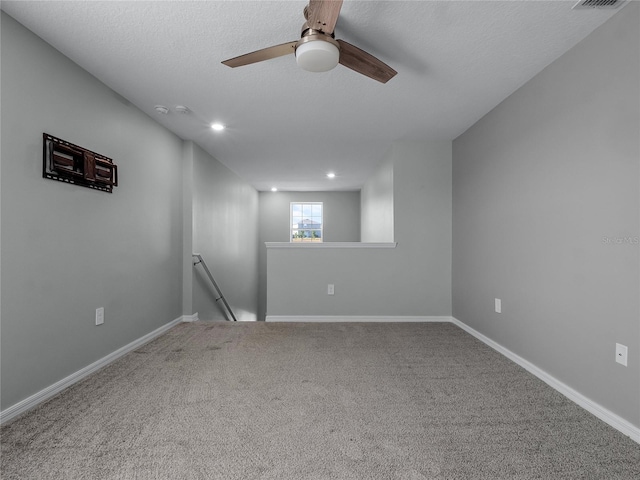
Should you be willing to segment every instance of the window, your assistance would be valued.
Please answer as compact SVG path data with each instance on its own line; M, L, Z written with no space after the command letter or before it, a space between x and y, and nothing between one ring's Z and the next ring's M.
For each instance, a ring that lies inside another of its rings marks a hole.
M322 202L304 202L306 203L291 202L291 223L290 242L322 242L323 234L323 206Z

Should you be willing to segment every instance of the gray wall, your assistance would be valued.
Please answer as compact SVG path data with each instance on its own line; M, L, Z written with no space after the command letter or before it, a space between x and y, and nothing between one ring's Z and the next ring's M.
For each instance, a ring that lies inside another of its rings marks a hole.
M361 242L394 242L394 211L393 162L388 159L379 166L362 188L361 193Z
M360 192L259 192L259 320L264 320L266 309L267 285L267 254L264 242L288 242L290 233L290 202L323 202L323 228L324 242L360 242Z
M1 340L2 410L176 318L181 315L182 255L181 141L2 12L1 37L1 153L2 159L1 198L1 294L2 336ZM110 194L42 178L42 136L43 131L111 157L119 167L120 185ZM95 308L105 307L105 325L95 327Z
M193 230L193 251L202 255L238 320L256 320L257 314L258 284L258 192L235 174L196 145L191 143L193 182L192 186ZM217 296L203 270L200 265L193 270L193 313L197 312L200 320L225 319L220 303L215 301Z
M415 292L415 305L416 315L451 315L452 207L452 145L450 141L408 142L396 142L391 149L390 156L393 162L394 196L394 237L401 255L397 265L397 276L406 279L395 288Z
M451 316L451 142L444 141L426 142L399 142L393 145L383 163L393 164L395 241L399 242L395 249L268 249L267 303L268 315L338 315L429 316ZM335 284L335 296L328 296L326 292L328 282ZM313 275L300 282L300 271L313 271Z
M635 425L640 425L640 368L639 229L640 33L639 4L635 1L499 105L454 142L453 149L453 316L464 322ZM625 368L614 361L615 342L629 346L629 366ZM495 297L502 299L503 314L493 313Z
M182 281L182 313L189 316L196 313L193 309L193 289L194 267L192 254L194 253L193 242L193 183L194 143L190 141L183 141L182 144Z

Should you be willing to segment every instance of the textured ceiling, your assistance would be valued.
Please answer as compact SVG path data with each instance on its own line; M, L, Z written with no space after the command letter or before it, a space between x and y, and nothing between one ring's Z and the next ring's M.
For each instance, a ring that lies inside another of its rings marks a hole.
M344 1L335 35L371 53L398 71L398 75L384 85L340 66L328 73L311 73L298 69L293 55L234 69L221 65L221 60L299 38L304 1L2 1L2 9L181 138L192 140L261 191L276 186L282 190L358 190L396 139L454 139L528 80L619 10L571 10L575 1ZM227 125L225 132L215 133L207 126L215 120ZM172 110L162 117L153 110L158 103ZM180 115L173 109L178 105L188 106L192 114ZM337 172L334 181L323 177L328 170Z

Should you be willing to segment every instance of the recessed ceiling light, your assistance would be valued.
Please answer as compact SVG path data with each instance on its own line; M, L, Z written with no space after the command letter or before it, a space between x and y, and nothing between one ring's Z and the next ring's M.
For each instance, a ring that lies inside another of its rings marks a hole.
M212 125L211 123L211 128L216 131L221 131L225 129L225 127L223 124L219 123L213 123Z
M272 187L271 190L272 192L276 192L279 190L275 187Z
M332 172L326 174L327 178L328 178L332 179L336 177L336 174Z
M182 114L188 114L190 111L188 107L181 105L177 105L175 108L176 112Z
M157 113L165 115L169 113L169 109L165 106L161 105L157 105L154 107Z

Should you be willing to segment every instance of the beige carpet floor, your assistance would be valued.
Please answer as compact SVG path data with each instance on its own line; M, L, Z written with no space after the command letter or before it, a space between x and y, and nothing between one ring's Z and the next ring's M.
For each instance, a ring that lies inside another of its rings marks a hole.
M134 351L1 429L1 479L14 479L512 479L640 479L640 446L556 392L533 376L455 326L447 323L343 324L203 323L181 324L154 341Z

